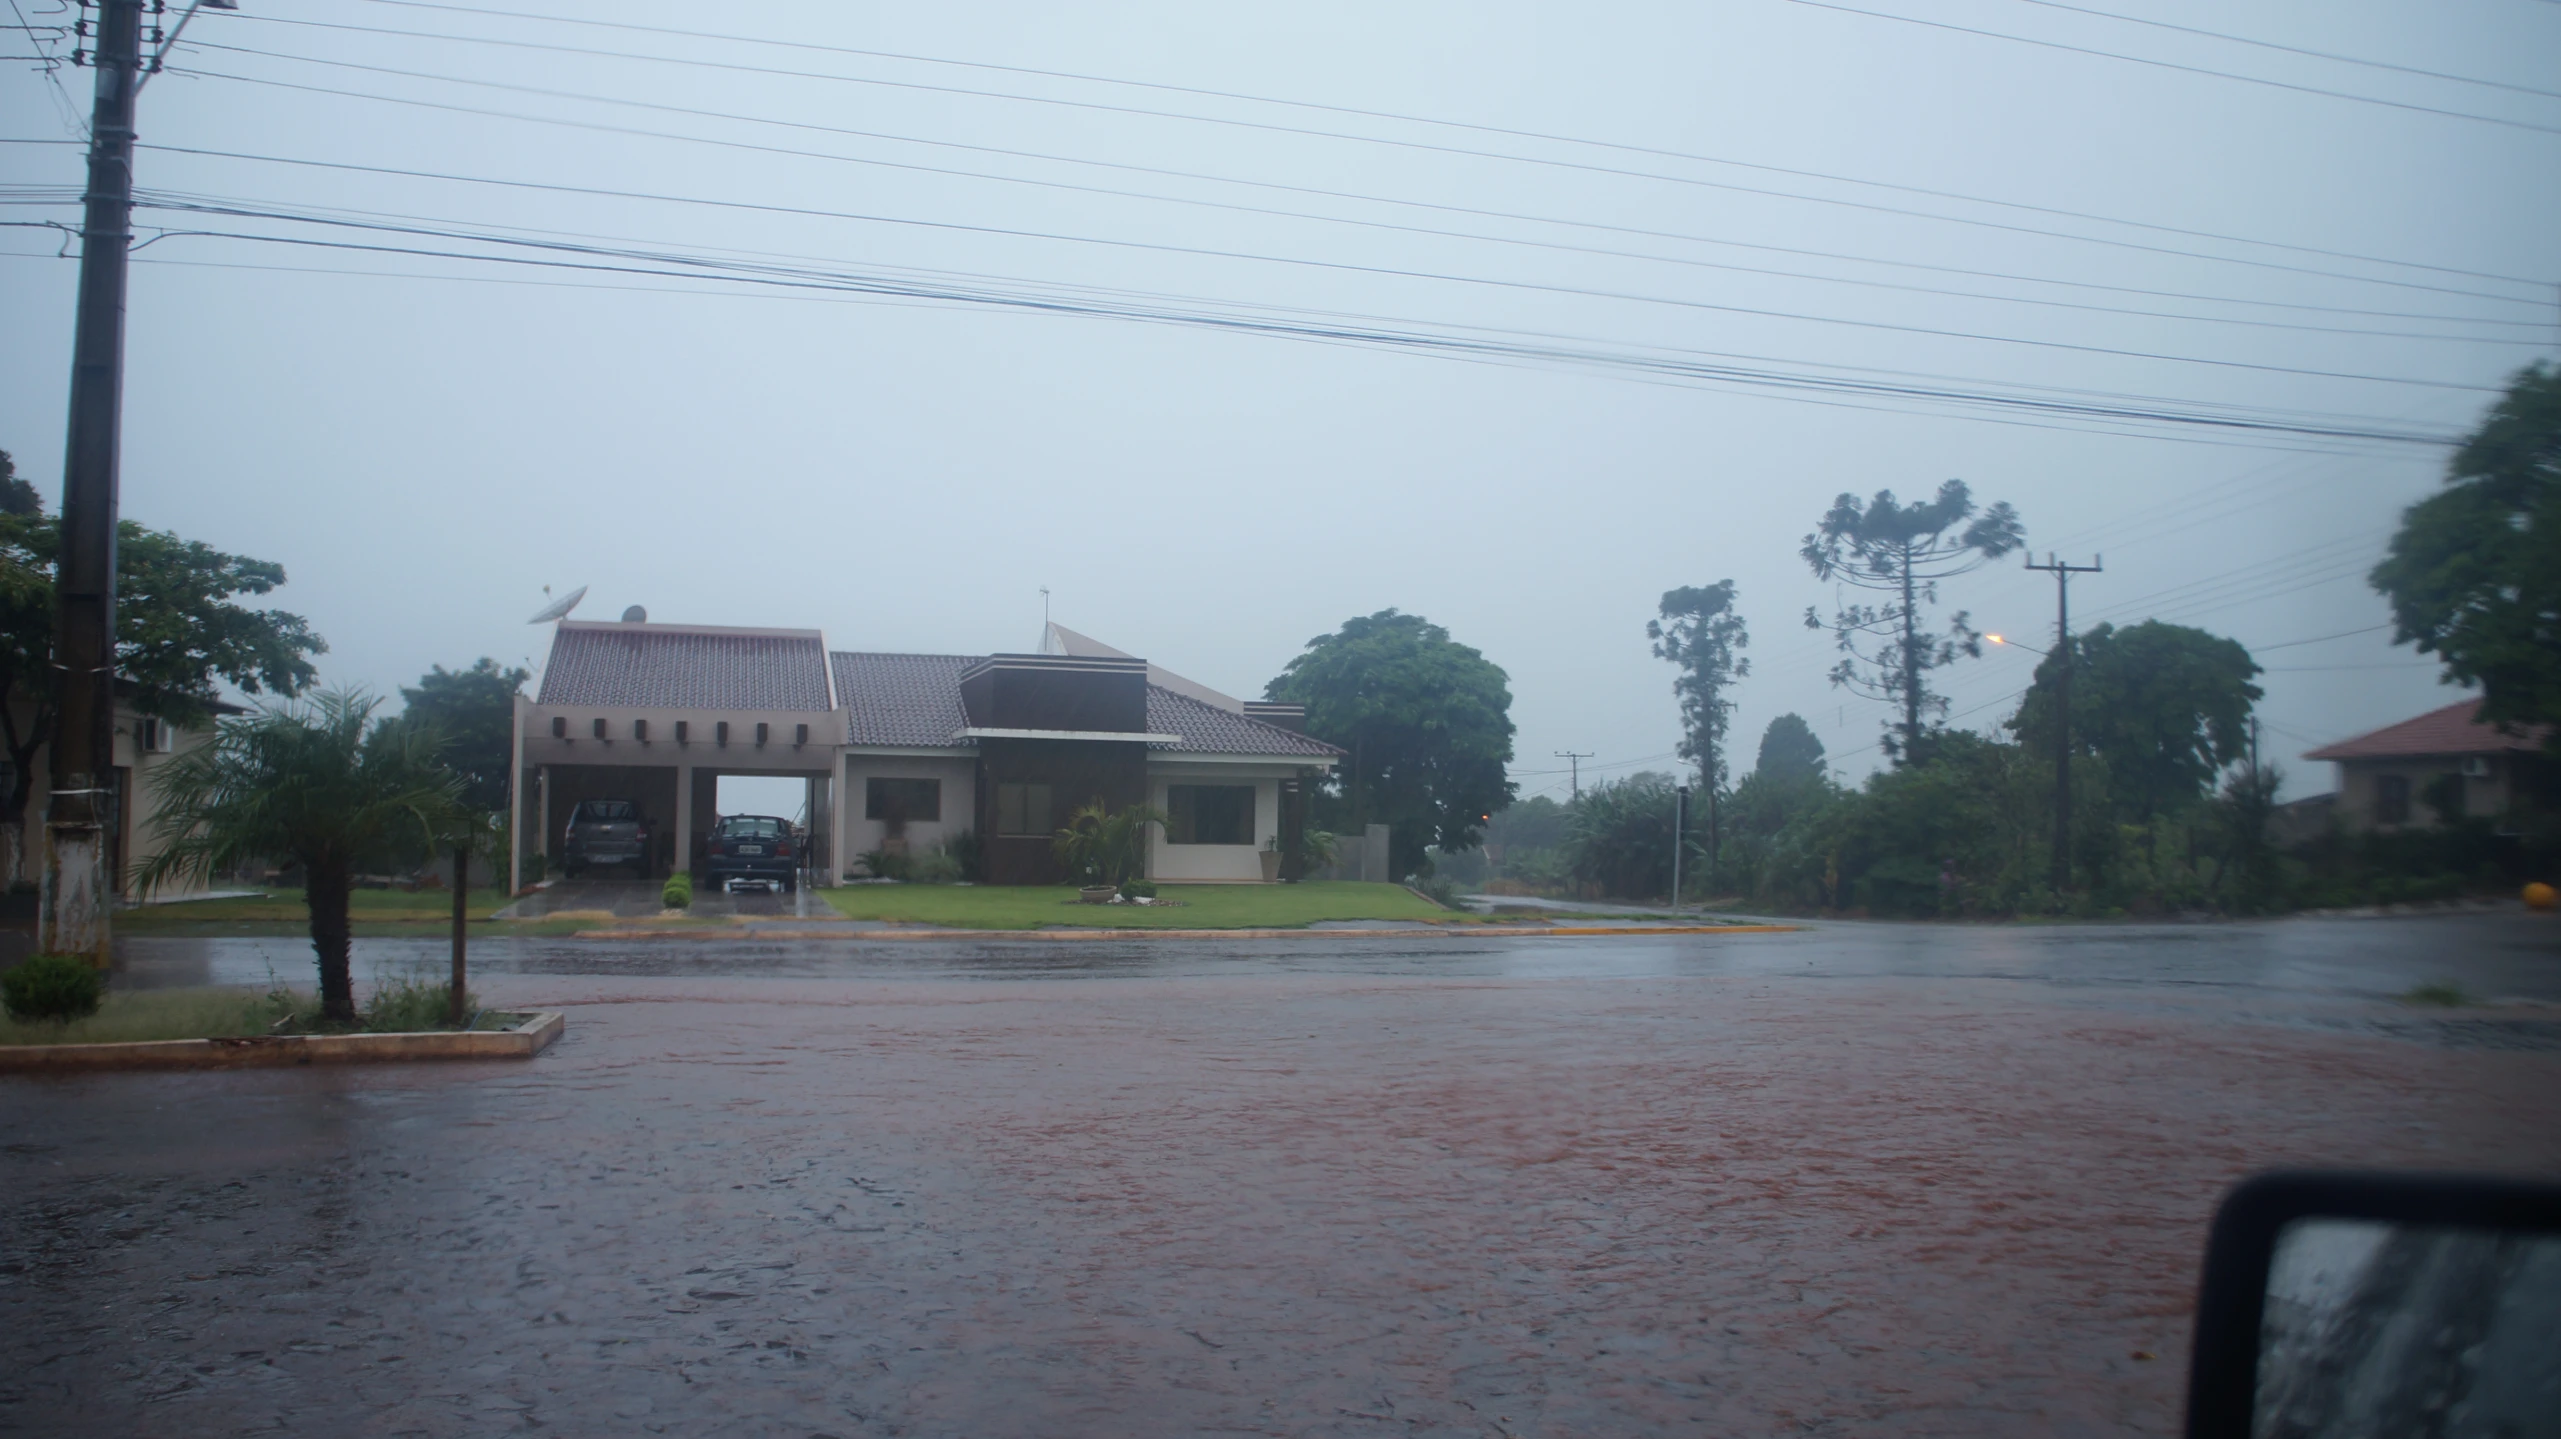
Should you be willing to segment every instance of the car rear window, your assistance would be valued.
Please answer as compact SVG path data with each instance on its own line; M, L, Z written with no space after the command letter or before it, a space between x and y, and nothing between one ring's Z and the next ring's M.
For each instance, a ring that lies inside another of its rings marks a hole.
M748 817L726 820L722 827L724 834L733 838L779 838L783 832L780 821L771 818Z
M591 800L582 803L582 817L588 820L606 822L622 822L631 820L636 817L633 802L615 800L597 801Z

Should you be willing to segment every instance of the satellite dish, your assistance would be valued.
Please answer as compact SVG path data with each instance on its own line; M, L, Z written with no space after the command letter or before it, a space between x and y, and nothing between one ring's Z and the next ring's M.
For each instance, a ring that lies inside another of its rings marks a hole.
M545 606L528 620L528 624L538 624L563 619L578 605L587 592L587 586L582 586L569 594Z
M643 606L635 604L627 607L621 617L621 622L629 624L647 623L647 612Z

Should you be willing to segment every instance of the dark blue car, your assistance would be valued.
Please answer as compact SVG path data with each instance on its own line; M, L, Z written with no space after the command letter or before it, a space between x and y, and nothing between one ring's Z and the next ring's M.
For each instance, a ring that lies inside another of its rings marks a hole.
M719 820L708 837L702 875L709 887L721 889L735 882L766 883L785 893L795 889L802 857L790 823L773 816L735 815Z

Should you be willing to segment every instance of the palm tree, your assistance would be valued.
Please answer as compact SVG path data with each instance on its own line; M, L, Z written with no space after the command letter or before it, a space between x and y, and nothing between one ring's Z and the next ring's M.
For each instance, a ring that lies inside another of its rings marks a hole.
M345 1022L356 1018L350 970L349 893L357 865L402 845L449 842L477 822L463 799L464 780L443 762L443 737L422 727L371 722L379 700L358 690L324 692L306 704L275 705L220 723L214 743L180 756L159 773L164 798L155 825L163 847L137 878L145 891L181 876L206 875L254 859L290 857L302 865L325 1018Z
M1150 824L1169 823L1163 812L1148 804L1134 804L1112 813L1099 797L1073 813L1066 826L1054 833L1053 849L1073 879L1081 883L1117 887L1146 875Z

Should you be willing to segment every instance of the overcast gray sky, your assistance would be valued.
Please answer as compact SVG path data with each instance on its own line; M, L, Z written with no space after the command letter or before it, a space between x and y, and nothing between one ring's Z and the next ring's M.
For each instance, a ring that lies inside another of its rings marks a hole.
M2388 643L2385 606L2361 582L2401 508L2439 481L2444 451L2426 445L2062 416L1943 392L2276 417L2298 428L2454 433L2561 334L2561 5L2532 0L2044 4L2034 0L1731 0L1668 6L1089 7L243 0L240 16L204 14L143 98L140 224L178 232L135 256L125 417L124 513L288 568L281 600L329 637L326 679L390 690L436 663L539 658L543 587L593 586L581 617L823 627L835 648L979 652L1032 646L1047 585L1059 621L1231 692L1253 695L1312 636L1389 605L1430 617L1510 673L1523 793L1563 792L1561 748L1595 752L1586 775L1669 767L1677 714L1642 630L1664 589L1735 578L1754 634L1735 729L1741 764L1773 715L1802 712L1849 775L1872 768L1883 707L1829 687L1830 646L1801 617L1833 602L1796 548L1837 492L1924 494L1951 476L2020 509L2032 545L2107 564L2075 587L2076 618L2191 622L2260 648L2279 757L2446 702L2432 667ZM74 270L46 229L0 234L0 447L57 494ZM0 136L76 140L88 73L0 69ZM0 145L12 221L73 221L79 147ZM1946 608L2044 643L2053 586L2008 564L1949 586ZM1944 676L1960 725L2006 716L2034 659L2000 652ZM1702 378L1698 365L1925 389L1899 398ZM1394 333L1397 346L1204 327L1238 319ZM682 277L705 259L790 273L791 288ZM2327 766L2295 764L2292 792L2327 788Z

